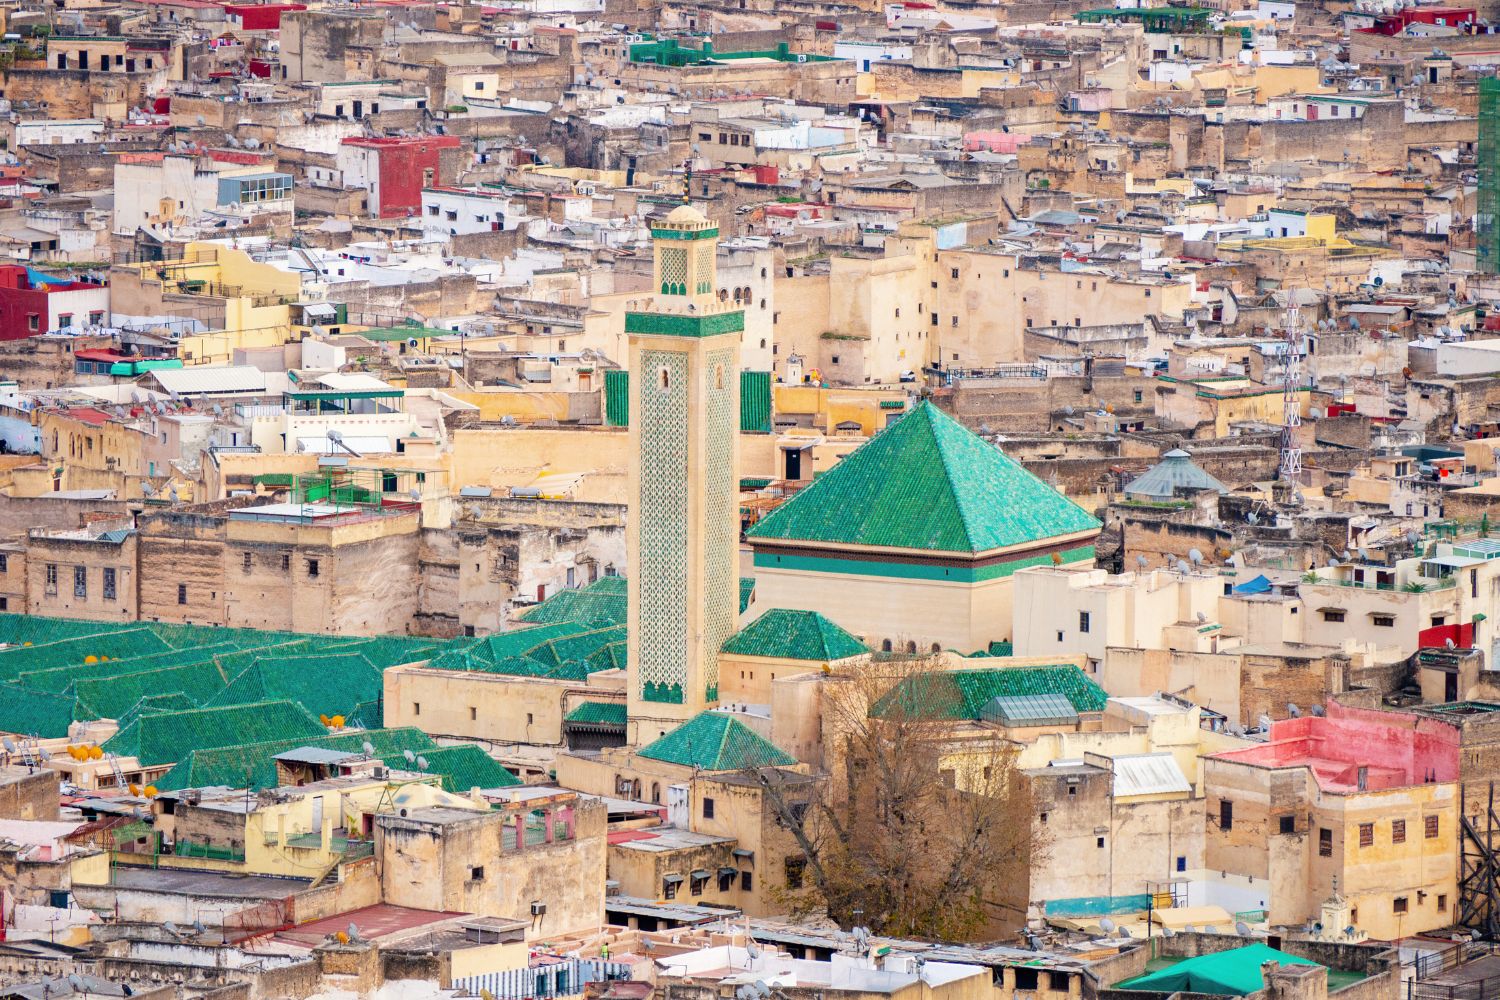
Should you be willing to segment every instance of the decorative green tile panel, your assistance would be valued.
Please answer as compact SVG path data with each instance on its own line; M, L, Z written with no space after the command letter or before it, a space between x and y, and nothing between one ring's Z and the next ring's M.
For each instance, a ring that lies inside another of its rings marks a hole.
M625 332L647 335L662 335L699 338L729 333L741 333L744 328L744 312L736 310L698 315L684 315L642 312L627 312L625 319Z

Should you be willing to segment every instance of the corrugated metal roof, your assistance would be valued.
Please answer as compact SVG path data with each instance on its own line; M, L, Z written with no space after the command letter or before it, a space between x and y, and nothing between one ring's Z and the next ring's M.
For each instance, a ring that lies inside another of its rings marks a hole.
M267 391L267 383L265 373L251 365L236 366L205 366L177 369L159 369L152 372L152 376L165 390L181 395L251 393L263 393Z
M1171 753L1153 753L1113 757L1114 793L1117 799L1128 796L1174 793L1191 793L1191 786Z

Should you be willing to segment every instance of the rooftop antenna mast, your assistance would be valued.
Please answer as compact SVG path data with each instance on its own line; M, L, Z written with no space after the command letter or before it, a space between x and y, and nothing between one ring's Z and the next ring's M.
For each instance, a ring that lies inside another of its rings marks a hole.
M1286 489L1288 502L1297 502L1302 475L1302 454L1296 435L1301 423L1299 394L1301 377L1300 344L1300 308L1290 296L1284 314L1284 341L1285 349L1283 383L1283 418L1280 447L1280 459L1278 478Z

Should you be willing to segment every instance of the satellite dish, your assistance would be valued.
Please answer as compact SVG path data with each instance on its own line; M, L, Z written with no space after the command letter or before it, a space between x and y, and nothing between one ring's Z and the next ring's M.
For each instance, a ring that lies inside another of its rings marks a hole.
M1451 638L1445 639L1445 644L1446 648L1451 649L1456 648L1456 642Z
M1131 931L1126 927L1119 927L1118 932L1119 936L1128 939L1132 937Z
M174 936L181 937L181 933L178 927L171 921L165 921L162 925L164 929Z
M426 756L418 756L416 761L418 768L422 771L427 771L429 767L429 763L425 757Z
M1289 702L1286 707L1289 717L1294 718L1301 718L1301 711L1297 705Z
M1175 932L1169 927L1164 927L1162 932L1163 936L1169 938L1175 936Z
M1312 716L1317 717L1323 717L1325 714L1324 706L1315 704L1310 707L1309 711Z
M1185 560L1178 560L1175 567L1177 571L1182 574L1186 574L1189 573L1191 568Z
M358 926L352 921L348 924L346 932L352 942L357 942L360 940Z
M1261 730L1268 731L1272 728L1273 721L1269 715L1265 714L1261 714L1258 719L1258 725Z
M1138 554L1136 557L1136 563L1141 569L1145 569L1148 565L1148 558L1143 554Z
M1235 925L1235 929L1238 934L1243 937L1248 937L1252 933L1250 928L1244 921L1237 921Z
M1208 620L1207 614L1199 610L1196 614L1196 620L1201 624L1206 623Z
M52 755L46 748L38 747L37 749L40 759L45 762L51 759Z
M403 756L408 763L415 763L416 759L416 755L412 750L408 749L403 752Z
M752 960L760 957L760 952L753 940L747 940L746 947L747 956Z
M11 738L7 736L7 737L0 738L0 744L3 744L4 749L8 752L16 753L17 747Z
M1112 919L1108 917L1102 917L1099 923L1102 930L1107 934L1116 930L1116 925Z
M1193 924L1189 924L1184 927L1184 932L1189 933L1196 933L1196 930Z
M1258 524L1260 519L1258 514L1253 511L1246 513L1246 522L1252 525Z
M417 488L414 487L408 492L413 501L420 501L422 497L421 491Z
M362 742L362 752L368 757L374 755L375 749L373 745L370 741L366 740Z
M1203 554L1196 548L1191 548L1188 554L1189 560L1195 565L1201 564L1203 560Z

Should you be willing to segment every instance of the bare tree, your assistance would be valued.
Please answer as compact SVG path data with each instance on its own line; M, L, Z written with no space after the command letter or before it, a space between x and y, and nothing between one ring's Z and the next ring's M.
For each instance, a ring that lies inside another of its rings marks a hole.
M768 804L804 855L790 861L784 901L797 913L821 911L845 928L862 924L875 932L944 940L969 940L1013 931L1024 913L1030 869L1046 851L1033 816L1029 785L1015 764L1018 748L993 727L967 717L955 678L936 658L883 658L827 680L822 703L826 773L809 799L806 785L793 786L758 774Z

